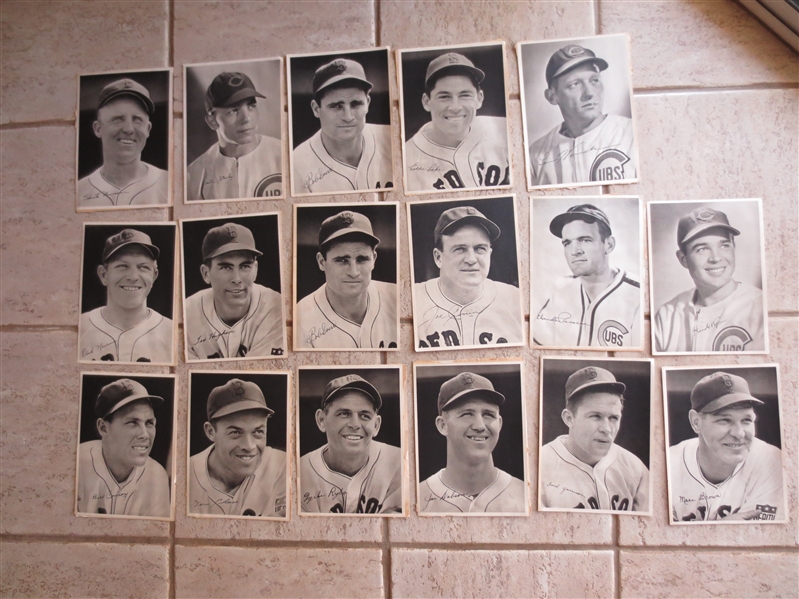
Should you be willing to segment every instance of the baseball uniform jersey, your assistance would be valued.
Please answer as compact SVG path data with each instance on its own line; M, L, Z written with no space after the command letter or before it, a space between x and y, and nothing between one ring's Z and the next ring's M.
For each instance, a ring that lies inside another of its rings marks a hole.
M108 322L103 316L103 306L81 315L79 325L79 349L80 361L97 361L173 363L173 342L174 334L173 321L161 315L152 309L148 309L148 316L140 323L129 329L123 330Z
M77 512L82 513L122 515L127 516L144 516L168 518L171 512L170 497L170 485L167 473L159 463L148 457L143 467L135 467L125 481L117 482L109 470L102 454L102 440L94 440L80 444L78 452L79 456L77 488Z
M229 493L217 488L211 480L208 471L208 458L215 446L211 445L203 451L190 457L189 470L189 513L228 516L286 517L286 452L269 447L264 448L259 466L253 474L245 478L240 485Z
M689 290L676 296L657 310L653 324L655 350L661 352L736 352L765 350L764 311L762 290L745 283L737 283L737 288L726 298L715 304L705 307L696 306L695 289Z
M478 494L474 496L463 494L447 486L441 479L444 468L431 476L420 484L419 490L420 508L421 513L526 513L525 482L497 468L495 480Z
M168 197L169 179L168 172L147 163L143 163L147 169L143 177L120 188L106 180L101 173L102 167L77 182L78 208L103 208L127 206L162 205L168 205Z
M367 289L367 311L363 321L360 325L337 314L328 301L324 285L297 303L295 314L295 340L296 348L374 349L379 348L396 348L398 340L397 289L396 284L377 281L372 281Z
M188 201L203 200L218 200L243 198L278 197L282 196L282 148L280 140L269 136L259 135L260 143L252 152L238 158L224 156L220 151L219 142L215 143L203 154L191 163L187 169L187 183L186 192Z
M253 284L251 291L252 298L248 312L243 318L231 326L224 323L217 314L214 306L213 289L203 289L185 300L185 324L187 351L190 361L229 358L279 356L284 354L283 319L281 294L258 284Z
M704 478L697 462L698 438L692 438L669 448L670 466L669 474L673 521L678 522L722 520L732 514L758 509L761 514L755 519L784 521L786 517L782 476L782 465L780 449L754 437L747 458L739 465L728 479L718 484L711 483Z
M504 186L509 184L510 166L508 154L507 123L504 117L475 116L468 135L457 148L450 148L436 144L429 139L428 132L432 127L432 122L426 123L405 145L406 175L407 191L425 191Z
M488 279L484 281L483 293L478 299L468 305L460 305L446 298L440 288L439 277L414 285L414 318L419 348L439 347L492 345L523 342L520 290L516 287Z
M611 350L641 347L641 296L640 283L620 269L607 288L591 301L583 288L580 277L568 276L556 281L553 291L533 321L532 332L534 344L553 347L577 347L582 346L607 347Z
M540 454L540 499L542 506L550 508L585 509L616 511L649 511L649 471L639 458L627 450L612 443L608 453L592 467L575 457L564 444L569 435L563 435L542 447Z
M531 176L533 186L596 182L612 183L617 181L635 179L637 175L637 160L634 145L632 120L626 117L609 114L600 125L576 138L568 137L561 132L565 124L558 125L551 132L534 142L530 148Z
M331 470L326 464L323 456L329 449L326 445L302 456L300 460L300 504L302 512L331 513L364 513L368 514L402 512L402 469L401 450L396 447L372 440L369 445L369 459L362 469L351 477Z
M294 194L299 195L314 193L350 192L356 190L384 189L393 187L393 178L391 144L391 127L386 125L367 124L362 131L363 149L361 158L357 167L346 164L330 156L322 143L321 130L297 147L292 153L293 184Z

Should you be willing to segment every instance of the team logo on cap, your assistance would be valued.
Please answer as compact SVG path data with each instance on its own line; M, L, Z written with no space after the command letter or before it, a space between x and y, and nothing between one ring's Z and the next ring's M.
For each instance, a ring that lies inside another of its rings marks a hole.
M474 380L472 376L468 373L463 373L461 377L462 380L465 384L470 385L474 383Z
M239 74L234 74L229 77L227 82L228 86L233 87L239 87L244 84L244 78Z
M472 215L476 214L477 210L471 207L468 207L466 210L467 214Z
M600 345L605 346L611 346L622 347L624 344L624 335L629 334L629 330L623 325L617 321L613 320L607 320L601 324L597 331L597 335Z
M448 54L448 62L451 64L456 64L460 62L459 57L455 54L452 53Z
M614 148L605 150L599 153L592 163L590 171L590 181L605 181L622 180L626 178L624 165L630 161L630 157L620 150Z
M339 59L332 62L331 65L332 68L340 72L344 72L346 69L346 64L343 60Z
M245 390L243 385L241 381L236 380L232 382L233 390L235 395L240 396L245 394Z
M131 230L125 229L120 234L121 240L126 241L132 238L133 238L134 234Z
M225 230L227 235L231 238L233 239L237 238L238 234L238 233L234 225L228 225Z
M696 220L705 222L708 221L712 221L715 217L715 212L709 209L705 208L696 214Z
M348 225L351 225L354 221L354 215L350 212L343 212L341 216L342 220Z
M732 392L732 388L734 384L730 377L726 375L722 375L722 380L724 384L727 388L727 392L730 393Z
M597 378L598 374L596 370L592 367L589 367L586 372L588 377L593 380L593 379Z
M350 375L346 375L344 378L344 382L347 383L351 383L360 379L357 375L351 374Z
M566 54L572 57L574 57L582 55L585 51L582 47L576 46L569 46L565 51Z
M133 83L131 80L127 79L124 80L123 81L123 87L127 89L132 88L133 84Z
M745 350L746 347L753 339L746 329L738 326L731 326L723 329L717 334L713 342L713 351L722 352L736 352Z

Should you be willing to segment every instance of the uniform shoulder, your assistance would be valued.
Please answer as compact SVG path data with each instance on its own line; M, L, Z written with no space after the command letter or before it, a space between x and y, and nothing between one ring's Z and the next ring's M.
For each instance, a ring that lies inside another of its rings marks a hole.
M281 151L282 147L281 139L263 134L260 135L261 139L261 143L266 145L267 148L274 150Z
M158 462L149 456L146 461L146 469L152 477L153 477L168 484L168 476L163 466Z
M206 162L212 159L215 155L220 154L219 149L219 143L215 142L205 151L188 165L188 170L194 171L197 170L201 170Z
M615 446L620 457L626 462L639 468L646 469L646 466L640 458L630 451L619 445L614 443Z
M544 150L548 149L549 144L549 140L552 136L556 136L558 133L562 124L560 123L552 129L534 141L530 146L530 153L535 154L539 153Z
M696 289L690 289L677 294L658 308L657 313L665 312L676 309L682 305L690 304Z

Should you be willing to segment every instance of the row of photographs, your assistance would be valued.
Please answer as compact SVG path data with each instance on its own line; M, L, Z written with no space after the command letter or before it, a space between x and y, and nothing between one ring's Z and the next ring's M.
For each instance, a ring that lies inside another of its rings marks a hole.
M296 373L296 413L291 405L289 372L190 371L188 382L186 492L189 517L288 519L294 509L301 515L402 516L409 515L407 426L402 407L404 371L403 365L298 367ZM662 368L670 523L674 524L786 522L778 364ZM538 510L652 516L653 359L541 358L537 498ZM526 516L530 513L531 474L525 408L524 364L521 360L470 362L416 362L413 366L417 510L420 515ZM77 453L76 515L168 519L175 517L176 376L83 372L81 380L80 430ZM291 478L297 475L297 503L291 501Z
M629 35L616 35L517 44L528 190L636 182L639 178L633 111ZM397 50L396 61L403 155L403 191L408 195L483 189L506 189L512 186L508 117L508 96L504 41L456 46ZM287 56L291 196L295 197L386 190L398 186L392 156L390 49L385 48ZM282 117L283 59L277 58L184 65L184 201L188 203L287 197ZM172 69L86 74L78 77L76 188L78 212L171 204L172 124Z
M649 202L649 264L653 354L764 354L768 349L761 200L757 199ZM609 351L643 351L644 220L641 200L633 196L531 198L530 205L530 345L537 348ZM516 199L513 195L407 203L408 243L411 273L414 344L416 352L526 345L525 333ZM293 349L297 351L399 351L399 203L393 202L345 204L335 203L294 205L293 265ZM287 352L280 213L264 213L180 220L182 299L186 362L280 358ZM175 365L176 223L84 223L78 361Z

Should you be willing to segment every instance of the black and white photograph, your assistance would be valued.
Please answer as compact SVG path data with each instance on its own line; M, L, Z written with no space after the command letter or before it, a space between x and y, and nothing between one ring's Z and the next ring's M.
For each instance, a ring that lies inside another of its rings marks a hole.
M405 195L413 195L491 188L509 188L512 183L507 115L507 90L505 84L505 42L476 44L402 50L396 52L400 91L400 113L402 117L403 175Z
M710 524L775 523L788 521L786 490L783 483L782 430L779 366L774 364L690 367L663 367L663 382L666 450L670 516L670 523L674 525Z
M588 197L570 197L531 198L531 282L531 338L533 347L611 351L639 350L643 349L644 287L641 276L644 272L643 213L640 199L635 197L600 196Z
M399 205L395 202L346 204L303 204L294 206L294 294L293 342L295 351L369 351L397 350L399 337L398 238Z
M524 516L529 514L529 489L522 361L493 361L489 362L414 362L417 482L417 510L421 516Z
M635 134L629 34L619 34L592 37L517 43L528 189L608 185L635 182L639 179L638 153Z
M400 517L408 515L404 451L402 441L404 427L401 407L403 367L399 365L377 366L337 366L297 367L297 437L299 472L299 512L301 516L387 516Z
M248 371L194 371L189 372L188 444L187 451L187 514L196 517L280 519L287 520L291 514L288 505L290 470L287 446L289 426L288 395L289 373L285 371L256 372Z
M76 208L78 212L151 207L166 207L172 205L172 191L170 166L172 162L172 68L141 71L120 71L78 76L78 93L76 159Z
M78 363L107 362L130 363L150 363L154 365L175 365L175 319L174 314L176 251L176 225L172 223L84 223L83 234L81 287L81 311L78 335Z
M184 158L185 162L184 191L185 203L284 198L282 126L282 57L264 59L184 65Z
M385 191L394 187L388 47L330 53L289 55L287 59L292 186L292 197L327 195L370 191Z
M759 199L649 202L649 249L652 345L652 354L768 354L768 326L762 203Z
M283 357L287 348L281 277L280 213L263 213L249 215L181 220L183 299L183 313L186 361L191 362L273 358Z
M75 515L88 517L174 520L175 490L175 463L176 379L174 375L152 375L109 372L97 373L81 372L80 403L75 496Z
M652 391L653 359L556 358L541 356L539 479L538 508L543 511L582 512L634 515L652 515L651 499L652 491L650 474L652 437Z
M524 321L520 283L519 257L515 199L513 195L501 197L474 198L432 202L408 202L408 214L413 292L413 315L416 352L524 345Z

